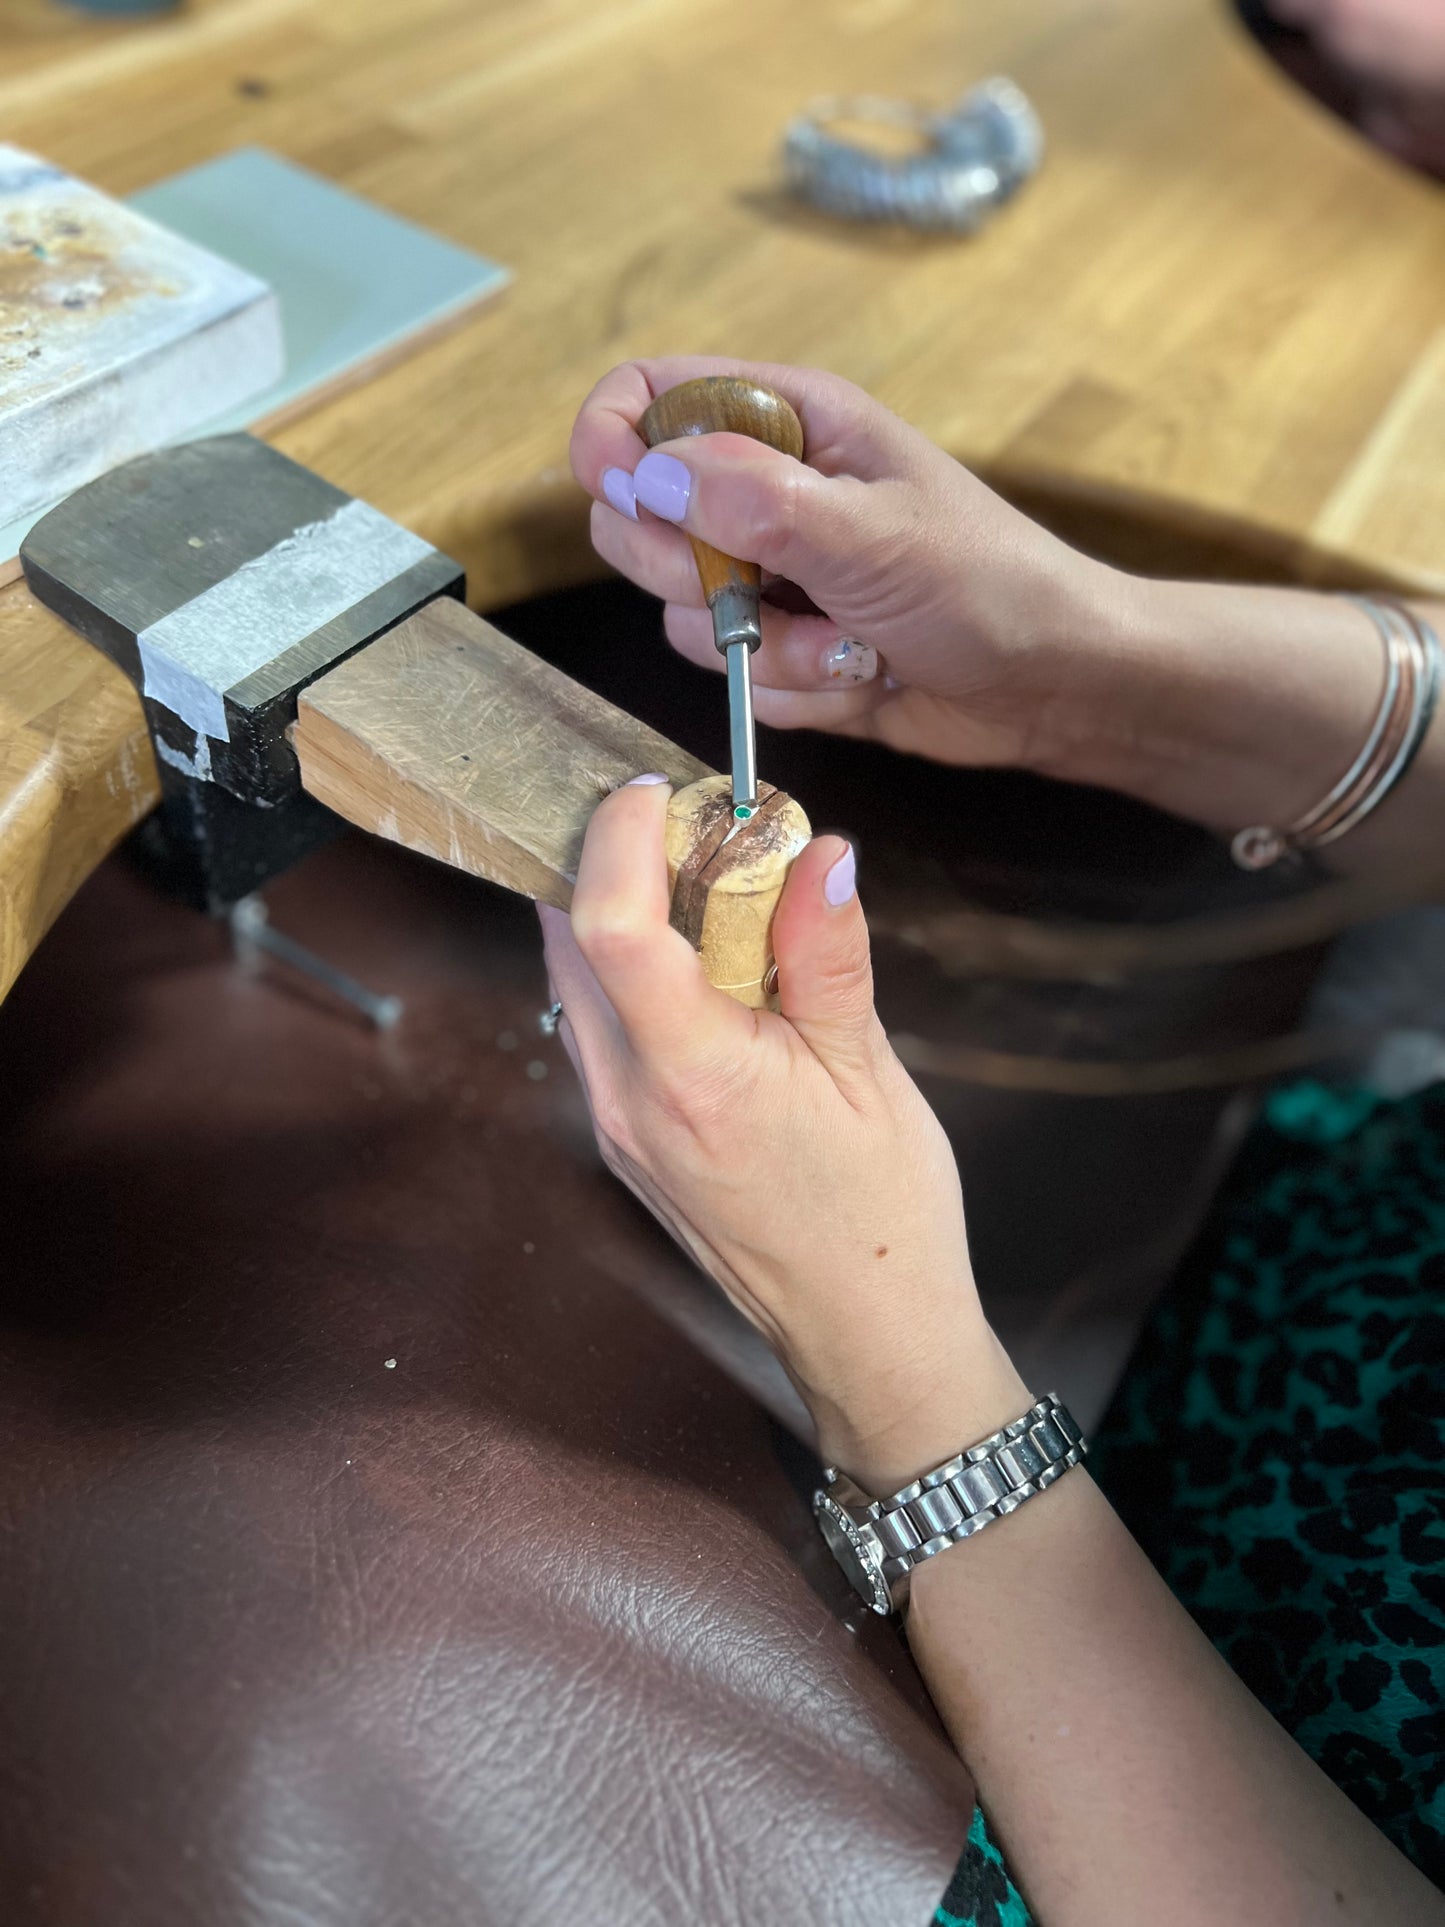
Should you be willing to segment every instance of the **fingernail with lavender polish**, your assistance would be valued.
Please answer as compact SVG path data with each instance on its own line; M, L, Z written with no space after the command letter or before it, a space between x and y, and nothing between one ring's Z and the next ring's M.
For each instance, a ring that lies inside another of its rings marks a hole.
M629 780L625 786L651 785L664 784L669 781L668 777L661 773L643 773Z
M874 678L878 669L878 659L875 649L852 638L841 637L823 652L823 671L827 679L851 684L864 682Z
M638 520L635 487L632 475L620 467L609 467L602 472L601 483L602 491L608 503L617 511L632 520Z
M638 464L633 477L636 499L642 506L661 518L678 523L683 521L687 509L691 484L691 475L684 463L674 457L658 451L649 451Z
M850 844L826 873L823 886L825 898L830 906L839 907L848 902L855 892L856 884L856 860L854 850Z

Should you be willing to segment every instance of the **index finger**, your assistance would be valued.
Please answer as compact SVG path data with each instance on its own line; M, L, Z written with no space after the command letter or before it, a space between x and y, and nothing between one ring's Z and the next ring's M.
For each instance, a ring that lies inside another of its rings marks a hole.
M866 481L896 470L909 431L900 420L856 385L825 371L701 356L639 359L616 366L597 383L582 405L571 437L570 458L575 477L596 499L602 499L601 476L606 468L617 467L631 473L647 449L636 428L650 402L682 381L710 375L731 375L759 382L783 395L798 413L804 432L804 460L824 475L852 474Z

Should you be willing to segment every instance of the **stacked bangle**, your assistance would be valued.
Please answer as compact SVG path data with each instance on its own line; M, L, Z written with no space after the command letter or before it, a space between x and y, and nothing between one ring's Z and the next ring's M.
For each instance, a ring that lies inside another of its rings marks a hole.
M1231 843L1231 855L1241 868L1253 871L1268 868L1287 855L1296 855L1335 842L1371 814L1404 776L1426 737L1438 700L1442 674L1442 650L1437 634L1427 621L1404 606L1365 597L1351 597L1375 625L1385 655L1385 681L1380 703L1364 745L1354 762L1321 802L1288 827L1252 826L1237 832Z

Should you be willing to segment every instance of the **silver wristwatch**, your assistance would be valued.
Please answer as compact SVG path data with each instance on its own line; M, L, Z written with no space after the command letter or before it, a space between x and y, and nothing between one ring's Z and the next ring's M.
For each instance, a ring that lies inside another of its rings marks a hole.
M857 1592L874 1611L884 1615L903 1607L912 1569L1020 1506L1080 1462L1087 1449L1079 1428L1056 1394L1049 1393L1016 1420L883 1500L873 1500L834 1468L825 1469L826 1486L814 1495L814 1512L827 1543Z

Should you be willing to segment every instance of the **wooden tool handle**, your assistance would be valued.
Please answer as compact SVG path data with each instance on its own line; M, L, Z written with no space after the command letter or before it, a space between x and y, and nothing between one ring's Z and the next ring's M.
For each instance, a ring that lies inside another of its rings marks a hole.
M669 807L667 849L674 890L672 920L699 950L710 981L753 1008L771 1001L771 918L791 860L809 840L803 812L780 792L767 791L753 820L733 830L729 780L533 655L457 602L446 597L427 606L302 690L290 736L307 792L357 826L543 902L568 907L587 824L604 795L639 772L660 771L677 787Z
M801 460L805 443L800 420L788 401L774 390L740 377L713 376L694 379L670 388L652 402L639 421L639 432L649 447L686 436L731 431L757 440ZM725 587L758 589L761 577L756 562L730 557L694 538L691 544L708 604Z

